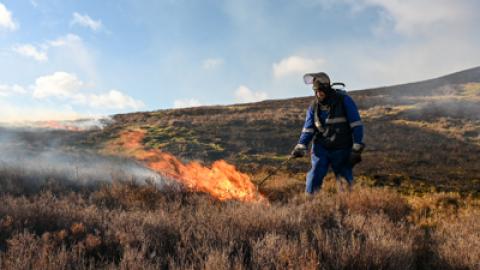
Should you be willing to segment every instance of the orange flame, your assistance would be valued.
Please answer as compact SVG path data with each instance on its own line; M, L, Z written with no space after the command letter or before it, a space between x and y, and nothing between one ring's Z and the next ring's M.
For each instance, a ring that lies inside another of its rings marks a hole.
M210 168L204 166L197 162L183 163L173 155L157 150L145 150L142 143L145 133L143 130L130 130L122 133L119 139L115 144L119 149L113 150L116 152L121 152L142 161L149 167L155 171L165 176L175 179L190 189L211 194L214 197L220 200L235 200L255 202L256 201L263 201L266 199L258 193L255 186L251 181L249 176L236 170L235 166L232 165L223 160L215 161Z

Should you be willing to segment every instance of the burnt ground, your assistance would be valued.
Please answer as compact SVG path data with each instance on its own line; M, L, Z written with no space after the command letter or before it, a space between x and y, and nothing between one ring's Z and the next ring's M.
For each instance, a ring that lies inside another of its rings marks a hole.
M350 92L359 107L365 127L365 142L367 146L363 156L363 162L354 170L358 180L369 185L394 187L404 192L447 191L458 191L462 193L480 194L480 75L480 68L436 79L412 84ZM172 153L185 161L198 160L207 165L220 158L234 164L243 172L250 174L254 181L258 181L285 160L298 139L303 123L306 109L313 97L303 97L291 99L266 101L255 103L140 112L113 116L114 122L102 129L72 132L62 130L16 129L0 129L0 140L8 140L10 147L19 147L36 152L51 149L67 150L77 148L100 152L124 130L135 128L146 130L145 146ZM305 173L309 168L309 159L295 159L276 173L281 177L274 177L270 180L283 188L275 190L281 195L302 190ZM265 192L269 192L267 183Z
M367 146L363 161L356 169L356 175L363 181L373 185L397 187L406 192L443 191L456 191L480 194L480 117L480 70L479 68L420 83L350 92L360 109L365 126L365 142ZM284 160L298 140L306 111L312 97L272 100L254 103L225 106L214 106L141 112L114 116L115 123L102 130L90 132L81 140L77 140L74 144L101 149L111 140L116 138L123 129L140 128L148 131L144 143L148 147L170 152L186 161L199 160L208 165L215 160L224 159L236 165L241 170L252 175L254 179L260 178ZM287 179L302 181L309 164L309 159L298 159L279 171Z

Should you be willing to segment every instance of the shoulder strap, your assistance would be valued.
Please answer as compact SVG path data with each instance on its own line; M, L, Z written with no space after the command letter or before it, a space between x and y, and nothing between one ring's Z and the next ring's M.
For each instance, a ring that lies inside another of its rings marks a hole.
M316 98L310 103L310 107L314 110L313 111L315 118L317 117L318 109L318 101Z
M347 91L343 89L335 89L336 93L340 95L347 95Z
M323 127L322 127L320 119L318 113L319 103L318 105L318 100L315 98L311 103L310 107L311 106L313 106L314 122L314 124L317 130L321 132L323 132Z
M341 102L343 106L344 96L343 91L335 90L334 94L335 96L334 102L333 102L331 107L330 108L330 113L332 113ZM343 107L343 111L345 114L345 111Z
M337 90L341 93L337 94L339 95L339 101L337 102L341 103L342 108L343 112L345 118L347 118L347 114L346 107L344 103L345 96L347 95L346 92L347 91L341 90ZM348 123L348 121L347 119L347 123ZM350 128L350 125L349 126Z

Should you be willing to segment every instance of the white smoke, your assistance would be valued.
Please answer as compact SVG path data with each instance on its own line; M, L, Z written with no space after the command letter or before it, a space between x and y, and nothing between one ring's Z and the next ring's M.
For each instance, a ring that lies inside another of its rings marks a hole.
M102 117L88 118L79 119L71 120L63 120L55 121L57 120L45 121L19 121L11 123L0 123L0 125L9 128L22 128L45 129L70 130L73 131L86 131L96 129L102 129L106 126L113 123L115 121L109 116L100 116Z
M67 186L92 186L115 181L132 181L139 184L152 183L159 188L174 184L155 172L145 167L133 160L122 158L101 155L92 150L74 148L63 141L73 132L28 128L0 128L0 174L20 174L28 179L27 184L40 186L51 180L60 181ZM3 176L2 182L9 181Z

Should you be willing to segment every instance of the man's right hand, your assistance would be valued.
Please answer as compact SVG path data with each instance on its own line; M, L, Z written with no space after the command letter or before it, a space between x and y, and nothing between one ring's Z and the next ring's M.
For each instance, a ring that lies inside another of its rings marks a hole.
M365 145L363 144L354 144L352 148L352 151L349 158L349 164L353 167L357 164L361 162L362 160L361 156L362 152L365 147Z
M294 148L291 154L292 157L295 158L304 157L307 153L307 147L305 145L301 144L297 144Z

